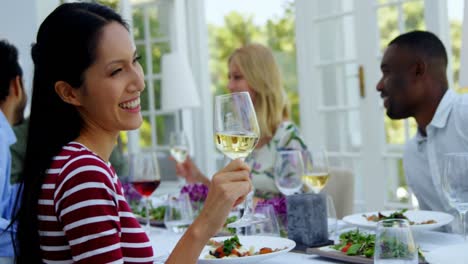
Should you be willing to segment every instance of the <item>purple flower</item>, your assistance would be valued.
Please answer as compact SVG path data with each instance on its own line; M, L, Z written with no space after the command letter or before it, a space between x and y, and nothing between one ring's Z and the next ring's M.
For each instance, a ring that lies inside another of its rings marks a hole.
M261 201L257 203L257 206L268 205L272 205L277 216L278 215L282 215L287 213L286 202L286 201L285 197L275 197L273 198Z
M142 198L142 197L133 187L131 183L122 183L122 186L124 191L124 195L128 203L137 202L141 200Z
M192 202L201 202L205 201L206 198L208 193L208 187L202 184L187 184L181 189L180 193L188 193L189 197Z
M257 171L260 170L261 166L261 164L256 162L254 162L252 168L252 169Z

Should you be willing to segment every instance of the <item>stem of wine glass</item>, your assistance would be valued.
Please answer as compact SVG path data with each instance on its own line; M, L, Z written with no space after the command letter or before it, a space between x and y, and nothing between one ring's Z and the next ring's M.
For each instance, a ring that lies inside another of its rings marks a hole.
M254 210L253 207L253 198L254 190L251 190L246 197L246 199L244 203L244 213L242 217L249 217L252 215L253 215Z
M461 211L459 212L460 214L460 219L462 224L464 241L466 242L467 241L466 232L466 226L465 219L466 211Z
M244 202L244 212L242 216L243 217L248 217L252 216L254 211L253 204L253 200L254 190L252 185L252 189L248 194ZM245 162L245 158L241 157L242 158L238 158L243 162Z
M149 197L145 197L145 201L146 215L146 227L145 227L148 233L150 230L150 221L149 210L149 206L150 202Z

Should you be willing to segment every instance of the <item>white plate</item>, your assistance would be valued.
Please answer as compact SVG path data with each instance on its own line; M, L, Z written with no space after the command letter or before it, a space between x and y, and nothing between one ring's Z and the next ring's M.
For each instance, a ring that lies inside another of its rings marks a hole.
M442 247L426 253L424 253L426 259L428 263L435 264L443 264L447 263L456 264L466 264L468 259L468 250L467 252L468 244L464 242L463 244L459 244Z
M449 214L441 212L431 211L414 210L405 212L404 215L411 221L418 223L425 221L431 220L435 220L437 222L433 224L422 224L412 225L411 228L413 230L429 230L437 228L449 224L453 220L453 216ZM365 228L371 229L375 229L377 225L377 222L369 221L362 215L368 216L373 215L377 215L379 212L369 212L367 213L361 213L347 216L343 218L343 221L349 224ZM396 211L381 211L381 214L388 216Z
M248 249L253 246L255 251L259 251L262 247L269 247L273 249L280 248L286 248L276 252L266 254L250 256L235 258L213 259L206 259L206 257L209 253L209 251L215 249L210 246L205 246L202 252L198 261L199 264L211 264L215 263L230 264L240 264L257 263L264 260L286 253L293 249L297 245L294 241L285 238L266 236L239 236L239 240L243 247ZM212 240L223 241L231 237L216 237Z

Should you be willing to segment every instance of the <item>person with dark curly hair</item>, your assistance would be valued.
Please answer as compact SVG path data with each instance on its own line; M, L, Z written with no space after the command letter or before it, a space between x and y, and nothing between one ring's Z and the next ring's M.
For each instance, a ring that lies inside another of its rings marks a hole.
M0 263L7 263L12 262L14 254L11 238L15 228L10 225L13 212L13 206L17 191L17 185L12 185L10 180L11 174L11 157L10 146L16 142L16 137L11 127L23 121L23 113L27 102L27 98L22 80L22 70L18 61L18 51L13 45L4 40L0 42Z

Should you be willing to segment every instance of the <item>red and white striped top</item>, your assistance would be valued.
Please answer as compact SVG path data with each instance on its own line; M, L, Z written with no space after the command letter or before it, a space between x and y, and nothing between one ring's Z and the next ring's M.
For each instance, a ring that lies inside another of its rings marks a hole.
M123 195L123 189L113 168L84 146L76 142L72 142L62 148L61 152L55 157L42 185L42 191L38 202L40 246L44 263L153 263L153 249L148 237L135 218Z

